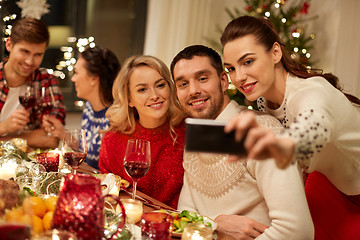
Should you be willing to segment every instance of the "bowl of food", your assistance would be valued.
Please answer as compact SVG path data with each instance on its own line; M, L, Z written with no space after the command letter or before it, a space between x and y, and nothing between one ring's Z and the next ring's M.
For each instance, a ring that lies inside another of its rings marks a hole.
M188 223L201 223L208 227L214 232L217 226L216 222L212 219L194 212L186 210L180 211L159 210L158 211L166 212L172 215L173 217L172 232L172 236L175 237L181 238L183 232L185 228Z

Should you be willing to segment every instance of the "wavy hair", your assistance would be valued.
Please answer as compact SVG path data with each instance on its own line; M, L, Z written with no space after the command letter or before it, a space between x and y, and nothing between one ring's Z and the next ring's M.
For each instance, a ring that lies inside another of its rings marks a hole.
M261 17L258 18L249 16L242 16L232 20L226 27L220 39L223 46L227 43L236 39L244 36L251 35L256 39L258 43L264 46L268 51L272 48L274 43L276 42L280 44L282 52L282 56L281 61L284 68L289 72L301 78L308 78L314 76L320 76L324 78L331 84L345 95L348 99L350 101L356 104L360 105L360 101L357 97L343 92L343 89L340 85L338 78L334 75L330 73L325 73L320 69L316 69L309 71L306 67L290 57L290 55L283 43L281 43L280 37L278 33L272 24L267 18Z
M130 78L135 69L142 66L147 66L157 71L166 81L169 86L170 92L170 105L166 114L169 121L170 129L170 134L175 143L177 136L174 127L180 123L183 119L184 115L179 102L176 96L176 91L175 86L171 78L170 72L167 66L159 59L155 57L147 55L142 55L138 56L133 56L126 59L119 73L114 82L112 91L114 100L113 105L107 110L106 116L110 122L109 132L111 130L127 134L131 134L135 131L136 121L140 118L136 108L128 106L130 93L129 86Z

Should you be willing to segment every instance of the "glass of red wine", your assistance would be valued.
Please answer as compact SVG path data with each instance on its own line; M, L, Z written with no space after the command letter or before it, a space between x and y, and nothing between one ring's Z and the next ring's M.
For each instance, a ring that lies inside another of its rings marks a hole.
M62 154L65 162L74 169L74 174L76 174L76 171L81 164L85 161L87 154L87 148L85 130L81 129L66 129L65 132L64 137L62 141Z
M51 114L50 113L54 105L56 104L52 88L51 86L47 87L42 87L41 90L41 94L40 99L38 103L38 106L41 112L45 115ZM45 93L49 92L48 93L48 94Z
M19 188L14 188L15 185L9 182L2 182L2 187L0 190L0 197L2 204L0 213L1 217L0 224L0 239L12 240L27 239L31 239L31 235L33 222L33 212L31 206L28 204L23 204L24 201L30 203L27 198L31 195L22 194Z
M27 110L35 106L36 101L34 88L28 85L25 90L24 92L19 95L19 101L22 106Z
M30 85L27 85L24 92L20 93L19 97L19 101L22 106L28 111L34 107L36 103L35 91L34 87L33 89ZM25 129L28 129L26 125Z
M150 141L139 139L129 139L127 145L124 157L124 168L128 175L132 178L133 182L133 199L135 199L136 193L137 180L143 177L148 171L150 167L151 163Z
M41 93L40 98L38 102L38 107L42 114L45 115L49 115L54 107L58 105L58 101L55 100L55 98L52 86L47 86L49 87L41 87ZM50 131L49 133L48 131L48 135L51 135Z

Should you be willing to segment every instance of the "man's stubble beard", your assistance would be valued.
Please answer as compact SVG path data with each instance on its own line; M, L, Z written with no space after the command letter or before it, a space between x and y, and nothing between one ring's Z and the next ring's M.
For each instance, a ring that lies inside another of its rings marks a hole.
M192 118L205 119L216 119L220 113L221 113L224 102L224 97L221 93L220 95L220 99L218 102L214 102L214 104L210 106L211 107L205 110L205 111L201 109L197 111L189 111L185 110L186 114Z

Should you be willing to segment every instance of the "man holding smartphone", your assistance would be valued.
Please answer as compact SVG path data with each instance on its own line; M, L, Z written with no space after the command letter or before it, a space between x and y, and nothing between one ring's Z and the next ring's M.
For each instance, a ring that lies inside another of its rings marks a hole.
M305 196L302 177L296 164L284 170L277 168L273 159L258 161L247 159L231 163L227 160L228 154L191 152L185 152L183 165L185 170L184 181L177 209L194 211L215 219L217 223L217 232L220 239L302 239L314 239L314 229ZM240 111L246 111L246 107L238 105L235 101L231 101L227 93L229 83L226 73L223 69L221 58L215 50L201 45L193 45L184 49L175 56L171 64L171 73L176 85L178 99L187 115L192 118L211 119L218 121L226 121L235 116ZM256 121L276 131L281 131L281 126L275 118L259 113Z

